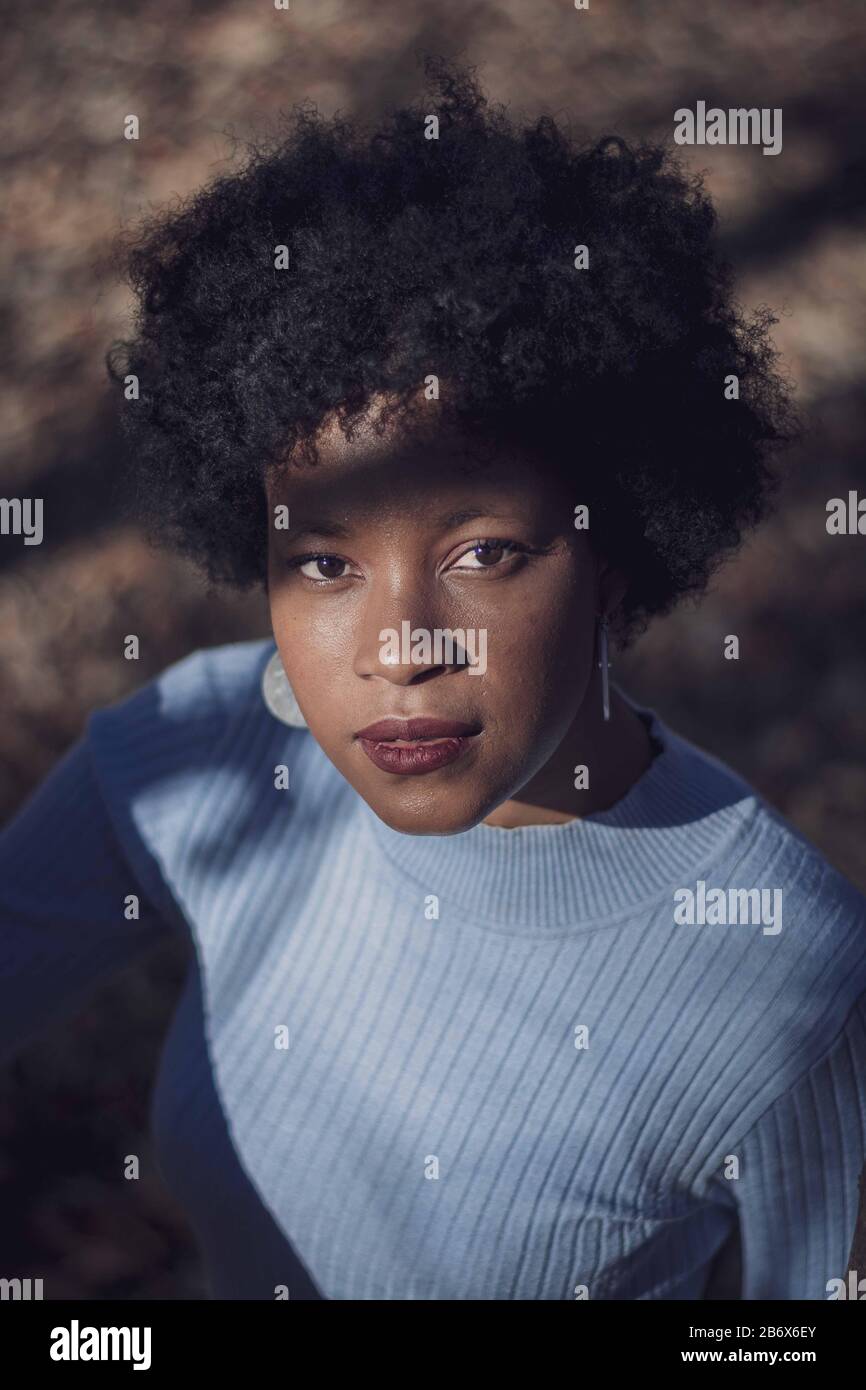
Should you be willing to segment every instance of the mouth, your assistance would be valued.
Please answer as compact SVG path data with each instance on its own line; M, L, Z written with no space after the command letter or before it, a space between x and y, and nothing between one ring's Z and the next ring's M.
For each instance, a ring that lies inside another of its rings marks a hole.
M417 775L434 771L455 761L466 753L474 740L481 732L481 724L422 717L406 719L388 719L376 722L357 732L355 736L365 754L381 770L400 775Z

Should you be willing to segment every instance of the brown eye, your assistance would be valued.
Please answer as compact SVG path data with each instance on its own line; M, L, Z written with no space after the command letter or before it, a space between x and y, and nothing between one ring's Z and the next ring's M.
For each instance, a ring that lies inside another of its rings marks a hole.
M473 552L482 566L494 565L502 559L505 547L502 545L497 545L482 543L475 547Z
M334 579L342 577L342 571L345 567L346 562L338 557L329 555L321 555L307 560L299 567L301 572L305 577L315 579L319 578L328 579Z
M477 571L481 568L492 568L498 565L506 555L516 551L520 548L514 543L491 540L478 542L470 549L464 552L459 562L452 568Z

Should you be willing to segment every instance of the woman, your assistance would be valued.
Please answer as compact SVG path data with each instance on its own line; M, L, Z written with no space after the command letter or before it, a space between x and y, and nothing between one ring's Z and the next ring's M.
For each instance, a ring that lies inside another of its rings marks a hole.
M275 638L197 652L120 704L103 710L2 838L7 967L2 1016L7 1051L166 931L191 943L189 975L165 1045L152 1108L159 1164L198 1233L215 1297L370 1299L699 1299L713 1290L720 1260L740 1244L742 1298L819 1298L846 1267L866 1138L866 902L743 781L609 683L609 653L706 581L769 505L772 451L794 433L793 413L768 340L769 316L743 317L712 247L713 211L704 190L664 150L609 140L584 148L548 118L524 129L486 102L470 74L431 62L432 95L369 131L300 110L285 137L144 230L127 252L140 307L135 336L109 359L132 442L137 516L218 579L266 586Z

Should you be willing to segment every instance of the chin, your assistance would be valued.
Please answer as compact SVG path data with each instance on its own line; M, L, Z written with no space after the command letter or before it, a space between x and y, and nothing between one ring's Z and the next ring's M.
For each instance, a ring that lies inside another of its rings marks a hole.
M476 808L449 806L445 797L441 806L419 805L416 809L409 806L387 806L367 802L380 820L397 832L410 835L452 835L467 831L484 819L495 808L496 802Z

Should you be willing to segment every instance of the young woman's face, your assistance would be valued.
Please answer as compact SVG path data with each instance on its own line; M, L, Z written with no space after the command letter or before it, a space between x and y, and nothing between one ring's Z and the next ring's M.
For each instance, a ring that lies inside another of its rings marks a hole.
M516 456L473 468L448 432L409 438L395 428L382 438L367 430L348 441L333 424L318 436L319 463L311 468L289 467L269 488L269 598L274 635L288 679L313 735L340 772L387 825L405 833L451 833L468 829L521 790L550 759L581 710L593 670L599 591L597 562L583 533L574 529L574 489ZM274 526L274 506L288 506L289 530Z

